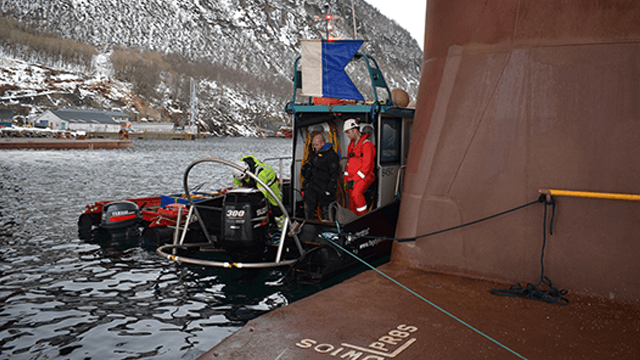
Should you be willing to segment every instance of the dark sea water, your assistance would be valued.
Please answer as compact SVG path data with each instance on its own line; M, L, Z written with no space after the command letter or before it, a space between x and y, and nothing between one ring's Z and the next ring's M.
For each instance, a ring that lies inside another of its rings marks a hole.
M285 284L278 286L266 283L264 274L231 273L227 270L176 264L137 244L119 246L82 240L78 238L77 219L87 205L100 200L182 193L183 172L192 161L209 156L235 161L243 154L253 154L260 158L290 156L292 141L284 139L220 138L192 141L136 140L132 149L110 150L0 150L0 301L0 359L193 359L199 356L241 327L250 319L313 293L317 288ZM203 183L203 189L229 186L231 178L230 168L208 163L193 169L190 183L192 187Z

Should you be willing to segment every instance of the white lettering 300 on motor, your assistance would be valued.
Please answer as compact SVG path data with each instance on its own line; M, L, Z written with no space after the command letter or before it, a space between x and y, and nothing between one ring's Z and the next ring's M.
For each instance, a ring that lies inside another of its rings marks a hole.
M360 346L343 343L338 346L326 343L320 343L313 339L304 339L295 344L298 348L305 349L311 349L317 353L322 354L326 354L334 357L338 356L343 359L354 360L382 360L395 358L417 340L416 338L410 338L411 334L417 331L418 327L401 324L397 328L390 331L373 342L367 347Z
M239 218L244 217L245 213L245 210L227 210L227 215L226 213L227 218Z

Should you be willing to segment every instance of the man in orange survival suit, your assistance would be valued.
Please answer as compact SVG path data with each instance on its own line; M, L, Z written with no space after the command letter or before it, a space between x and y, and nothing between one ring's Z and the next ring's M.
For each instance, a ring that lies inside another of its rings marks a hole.
M359 129L359 125L355 119L349 119L345 121L343 130L351 141L348 146L347 163L345 168L344 177L345 190L347 191L350 199L350 210L354 212L357 216L361 216L367 212L367 206L364 193L373 182L375 178L374 170L375 166L375 147L369 139L368 141L369 134L362 134Z

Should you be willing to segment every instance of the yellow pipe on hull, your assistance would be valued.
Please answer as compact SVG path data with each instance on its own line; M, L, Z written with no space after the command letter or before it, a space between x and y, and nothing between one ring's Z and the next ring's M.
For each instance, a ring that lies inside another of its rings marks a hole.
M553 196L583 197L587 198L610 199L617 200L640 201L640 195L632 194L609 193L581 191L561 190L546 189L542 189L538 191L542 194Z

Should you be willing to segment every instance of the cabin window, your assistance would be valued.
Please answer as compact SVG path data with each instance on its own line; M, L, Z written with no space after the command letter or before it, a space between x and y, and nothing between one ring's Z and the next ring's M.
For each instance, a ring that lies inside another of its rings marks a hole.
M382 165L399 164L401 163L401 146L400 135L401 123L399 118L382 118L382 128L380 140L381 140L380 149L380 161Z

